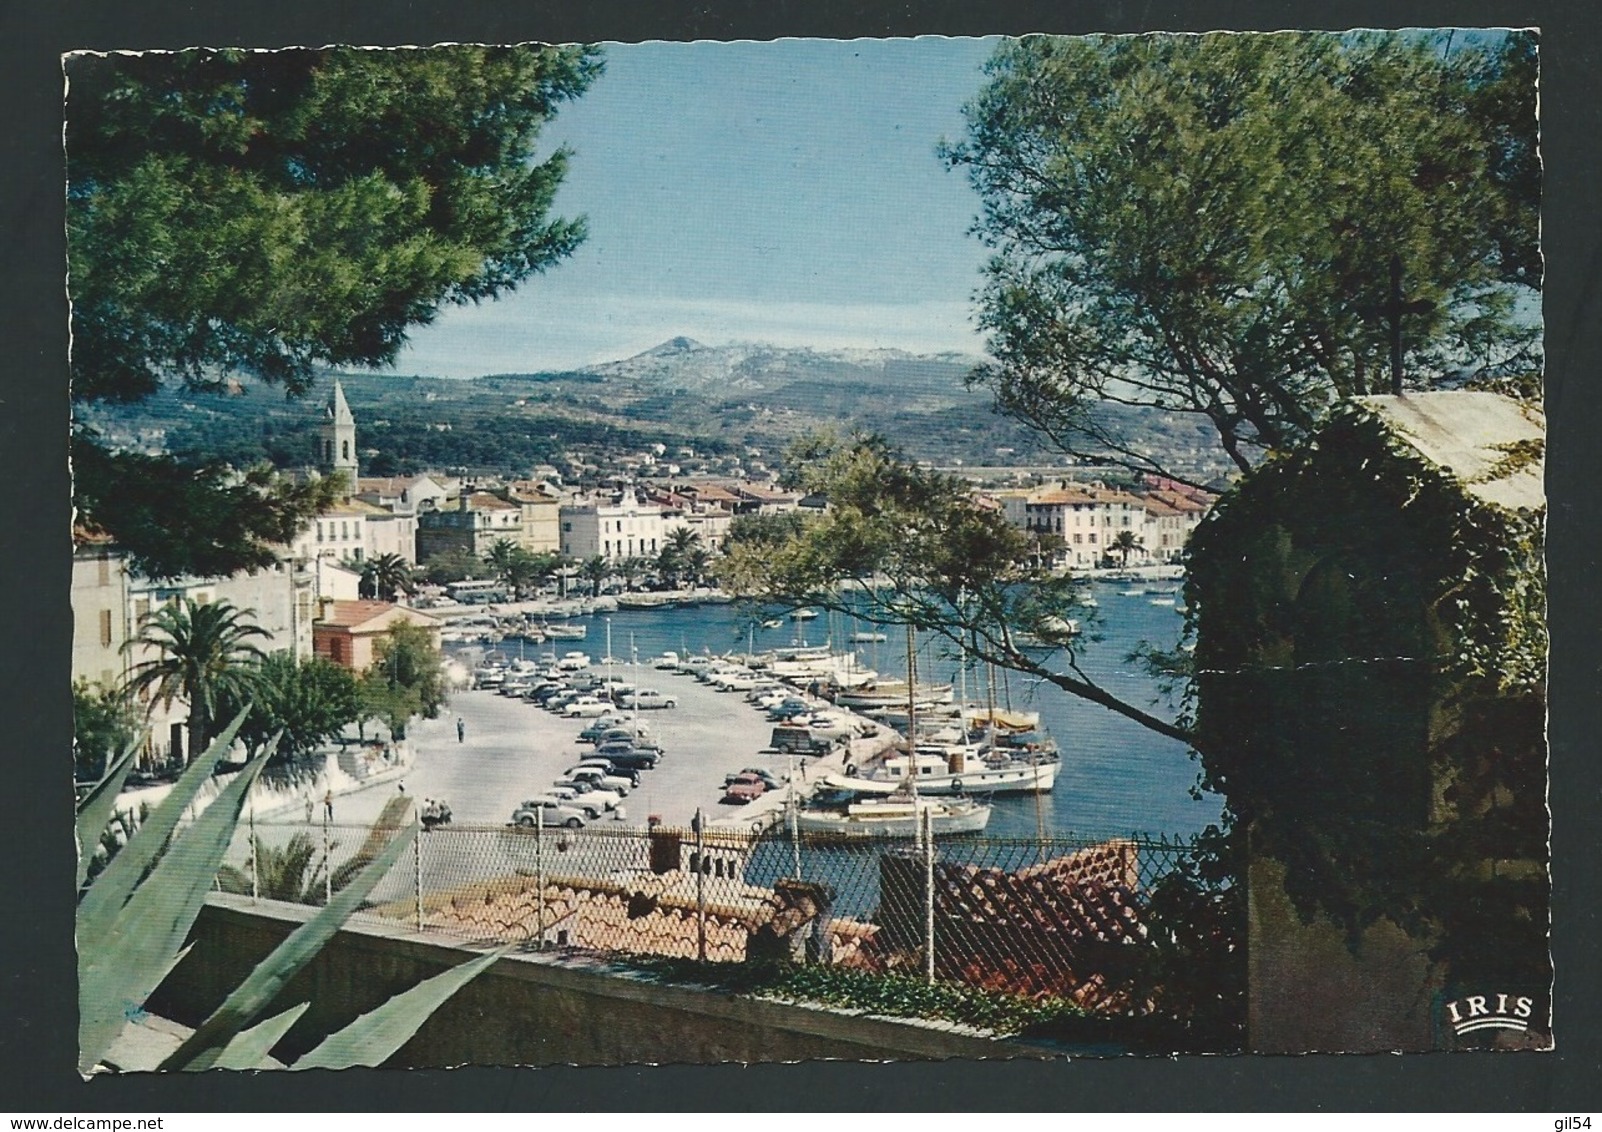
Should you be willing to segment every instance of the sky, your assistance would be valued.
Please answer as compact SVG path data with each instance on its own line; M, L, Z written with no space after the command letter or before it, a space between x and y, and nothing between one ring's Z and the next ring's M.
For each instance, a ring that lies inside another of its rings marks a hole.
M749 342L822 348L856 347L982 353L971 300L986 252L969 230L980 205L963 172L948 169L937 155L938 142L964 136L963 104L977 93L995 40L926 38L895 40L607 44L605 74L546 125L545 150L562 143L572 151L569 171L556 199L557 216L586 215L590 236L574 255L495 303L444 309L433 325L415 330L392 372L454 377L568 368L627 357L681 334L709 345Z

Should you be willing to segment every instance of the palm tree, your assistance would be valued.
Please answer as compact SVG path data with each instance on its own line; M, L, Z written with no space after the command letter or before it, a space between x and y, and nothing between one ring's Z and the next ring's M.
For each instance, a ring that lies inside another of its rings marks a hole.
M702 583L713 561L713 556L703 547L696 545L684 557L684 568L687 576L693 586Z
M249 641L255 637L270 638L270 634L251 620L254 610L242 610L225 601L199 604L186 596L157 610L142 626L138 635L123 646L125 650L141 647L155 648L161 655L136 666L127 685L131 693L149 693L153 701L169 707L174 700L183 700L189 708L189 758L203 749L217 731L218 708L225 703L246 700L266 653Z
M387 553L360 564L362 595L385 601L394 601L398 593L412 593L415 588L410 567L399 554Z
M513 586L513 575L520 557L527 554L513 539L501 538L491 545L483 556L483 561L491 570L496 578L509 587Z
M636 556L623 559L613 566L613 573L623 581L625 590L633 591L635 582L649 570L652 564L646 559Z
M1130 554L1143 545L1142 540L1130 530L1125 529L1119 531L1108 547L1108 551L1116 551L1120 553L1122 566L1127 567Z
M701 536L687 526L674 529L668 536L658 557L655 567L661 579L674 588L678 588L682 579L689 573L687 568L690 555L701 547Z
M580 567L580 576L592 583L592 596L598 597L602 586L607 578L611 573L611 568L604 557L597 555L584 561Z

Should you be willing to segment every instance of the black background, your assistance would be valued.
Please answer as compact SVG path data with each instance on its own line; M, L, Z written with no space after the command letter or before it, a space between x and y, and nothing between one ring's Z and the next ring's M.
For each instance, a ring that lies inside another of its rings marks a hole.
M7 3L0 8L0 476L0 839L0 1113L390 1110L1036 1110L1520 1110L1595 1113L1602 1093L1598 864L1602 801L1595 575L1599 547L1598 330L1602 325L1598 137L1602 129L1602 40L1588 3L1291 3L1256 0L1173 3L722 3L519 3L515 0L278 0L274 3ZM84 1082L76 1075L70 764L68 505L65 262L60 55L64 50L348 44L905 36L1405 26L1540 26L1544 220L1552 656L1551 707L1556 1053L1138 1060L485 1070L125 1077Z

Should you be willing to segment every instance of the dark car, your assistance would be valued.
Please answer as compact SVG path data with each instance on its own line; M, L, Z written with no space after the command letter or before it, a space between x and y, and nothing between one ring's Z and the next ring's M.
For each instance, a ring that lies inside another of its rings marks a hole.
M599 742L610 732L619 731L617 717L602 716L594 720L578 733L577 741L595 744ZM623 731L621 736L627 738L630 733Z
M660 751L643 750L625 746L611 747L599 752L615 767L636 770L649 770L654 768L662 756Z
M769 710L768 716L770 720L777 721L787 720L814 713L816 709L811 705L799 700L786 700Z
M537 689L529 696L533 701L542 705L548 703L552 698L573 690L568 685L557 683L553 683Z
M625 745L637 749L661 752L662 748L658 742L651 738L635 734L628 729L614 727L604 732L596 744L598 748L611 744Z

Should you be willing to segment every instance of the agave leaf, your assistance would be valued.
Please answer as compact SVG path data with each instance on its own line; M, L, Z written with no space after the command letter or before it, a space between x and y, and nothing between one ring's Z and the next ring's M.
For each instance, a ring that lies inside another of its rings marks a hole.
M80 948L94 946L108 934L118 912L127 902L146 871L157 858L198 790L209 778L249 711L249 707L243 709L217 738L182 774L169 793L142 824L138 832L111 861L86 892L79 904L77 929Z
M84 884L93 855L93 847L107 827L114 807L138 749L137 741L132 741L108 767L105 775L76 806L76 825L75 829L78 857L76 882L79 889Z
M138 1010L160 983L188 935L230 845L245 798L268 759L265 752L248 764L207 808L172 844L122 908L113 910L103 934L79 937L80 1059L92 1065L118 1035L132 1012Z
M302 1003L236 1035L218 1057L215 1064L218 1069L251 1070L270 1068L268 1056L271 1049L306 1011L310 1004Z
M162 1062L161 1070L200 1070L214 1067L219 1053L236 1033L272 1002L290 980L309 963L386 874L417 835L416 824L402 829L386 849L327 904L296 930L256 966L254 970L175 1052Z
M355 1066L376 1067L386 1060L412 1037L433 1012L465 984L512 949L506 946L458 965L395 996L327 1038L292 1065L293 1069L341 1069Z

